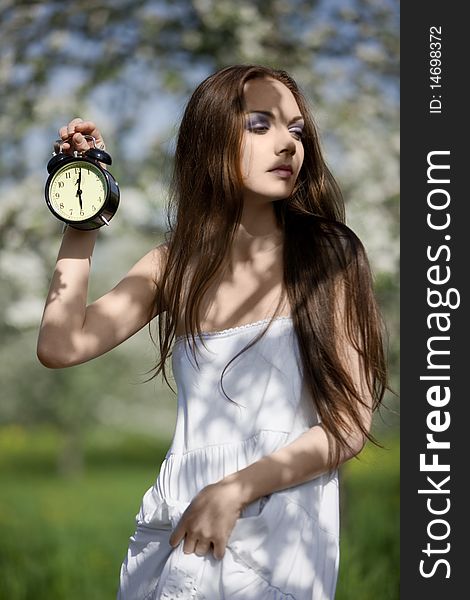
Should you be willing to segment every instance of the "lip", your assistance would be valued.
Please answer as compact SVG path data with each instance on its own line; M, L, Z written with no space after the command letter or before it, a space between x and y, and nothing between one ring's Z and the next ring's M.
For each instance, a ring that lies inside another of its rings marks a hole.
M292 174L294 171L295 170L291 167L293 166L286 163L281 163L280 165L276 165L271 169L268 170L273 171L278 171L276 170L285 171L290 171Z
M290 177L294 171L291 165L283 164L279 165L277 165L271 169L269 169L269 173L274 173L280 177Z

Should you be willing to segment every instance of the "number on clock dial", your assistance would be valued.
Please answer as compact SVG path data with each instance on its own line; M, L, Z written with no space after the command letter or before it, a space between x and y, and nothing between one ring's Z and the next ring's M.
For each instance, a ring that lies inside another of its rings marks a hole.
M70 166L66 165L57 172L51 183L50 189L54 208L58 214L66 217L70 220L84 220L93 216L102 207L105 197L106 184L105 177L97 167L86 162L80 162Z

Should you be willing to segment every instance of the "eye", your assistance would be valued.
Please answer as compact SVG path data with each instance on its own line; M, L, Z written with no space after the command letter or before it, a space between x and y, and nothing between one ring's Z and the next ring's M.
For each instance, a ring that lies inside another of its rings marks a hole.
M264 133L269 130L269 123L264 119L257 117L252 117L247 119L246 124L246 129L251 132L256 133Z
M291 133L295 138L296 139L300 140L303 138L304 132L303 128L299 126L295 126L297 127L291 127L289 130Z

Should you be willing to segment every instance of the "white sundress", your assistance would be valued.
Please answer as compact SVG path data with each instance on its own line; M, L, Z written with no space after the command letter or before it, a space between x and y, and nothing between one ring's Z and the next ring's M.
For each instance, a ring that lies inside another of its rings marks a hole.
M231 363L223 376L223 389L234 402L228 400L221 389L220 376L227 363L269 323L269 319L216 332L202 334L206 349L196 337L198 368L185 337L178 337L173 348L172 364L177 390L177 416L174 436L155 483L145 494L136 521L137 526L121 569L118 600L330 600L334 598L339 562L339 501L337 471L320 476L308 482L273 493L250 504L243 510L230 536L223 559L215 559L211 551L204 556L183 553L183 541L173 550L168 541L182 514L201 489L285 446L318 422L311 399L303 383L300 355L291 317L276 317L263 337Z

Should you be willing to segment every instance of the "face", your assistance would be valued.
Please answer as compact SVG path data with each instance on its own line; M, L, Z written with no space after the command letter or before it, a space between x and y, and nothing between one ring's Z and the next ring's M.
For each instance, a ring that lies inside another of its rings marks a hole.
M302 136L304 123L300 110L292 93L282 82L269 78L248 80L244 87L245 113L245 127L241 157L241 165L243 177L244 199L258 203L286 198L291 194L303 162L304 154Z

